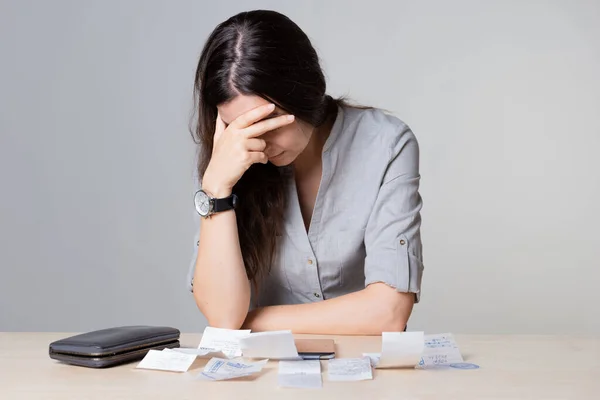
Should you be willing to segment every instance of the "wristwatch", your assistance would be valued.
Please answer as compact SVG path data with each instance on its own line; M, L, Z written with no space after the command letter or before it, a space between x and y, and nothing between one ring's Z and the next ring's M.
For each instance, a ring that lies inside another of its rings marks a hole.
M217 198L213 197L203 190L201 189L195 193L194 200L196 210L201 217L207 218L216 213L234 209L236 208L238 201L238 197L234 194L224 198Z

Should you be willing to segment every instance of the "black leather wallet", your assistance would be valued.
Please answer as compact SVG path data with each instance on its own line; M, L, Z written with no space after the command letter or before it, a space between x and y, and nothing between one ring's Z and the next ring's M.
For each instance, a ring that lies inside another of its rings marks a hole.
M89 332L62 339L49 344L49 352L50 358L74 365L95 368L102 368L139 360L143 358L150 349L161 350L165 348L176 348L180 346L179 341L180 331L176 328L152 326L123 326Z

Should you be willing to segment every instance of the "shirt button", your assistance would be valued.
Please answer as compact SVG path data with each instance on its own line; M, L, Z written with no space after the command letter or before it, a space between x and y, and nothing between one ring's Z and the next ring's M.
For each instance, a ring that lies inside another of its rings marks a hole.
M199 246L199 242L198 240L196 245Z
M320 294L315 292L316 293L313 293L314 296L318 298L320 298Z
M313 260L312 259L308 259L308 263L309 265L313 265Z
M403 245L401 246L405 245L405 240L400 240L399 244L400 242L400 245Z

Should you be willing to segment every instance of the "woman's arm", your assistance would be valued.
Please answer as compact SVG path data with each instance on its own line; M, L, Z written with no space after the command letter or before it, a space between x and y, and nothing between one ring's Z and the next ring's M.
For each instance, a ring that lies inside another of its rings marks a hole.
M332 334L379 335L383 332L394 331L403 331L411 313L414 302L414 293L400 293L395 289L383 283L373 283L362 290L335 298L319 302L294 305L271 306L257 309L250 312L244 323L243 328L255 331L278 330L290 329L295 333Z
M215 214L208 219L201 219L201 234L199 238L198 255L195 268L193 290L195 300L200 310L206 318L209 326L233 329L239 329L246 317L250 301L250 286L245 269L240 246L235 212L231 210ZM210 194L218 198L227 197L231 192L226 189L221 189L205 179L203 186Z
M238 329L246 318L250 302L250 284L248 280L240 245L235 211L231 210L212 215L210 219L203 219L201 223L198 250L193 281L193 292L197 305L206 318L210 326L223 328ZM288 115L264 119L274 111L275 104L266 104L250 110L234 119L227 128L219 113L216 122L213 149L210 162L204 174L202 187L212 196L222 198L230 195L234 186L251 165L257 163L267 163L268 159L264 151L266 144L259 137L265 133L293 122L293 117Z

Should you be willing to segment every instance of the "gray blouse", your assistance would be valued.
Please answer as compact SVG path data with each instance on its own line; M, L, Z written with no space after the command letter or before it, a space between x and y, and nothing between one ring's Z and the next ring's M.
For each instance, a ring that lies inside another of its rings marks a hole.
M402 292L414 293L419 302L423 266L422 247L420 233L422 200L419 194L419 150L417 140L408 126L398 119L377 109L361 109L341 107L324 147L322 158L322 176L308 233L303 222L294 178L290 180L290 193L283 235L278 238L277 252L270 274L259 293L252 293L251 308L273 305L294 304L321 301L360 290L372 283L382 282ZM188 290L192 290L194 270L197 253L198 233L194 241L194 250L187 278Z

